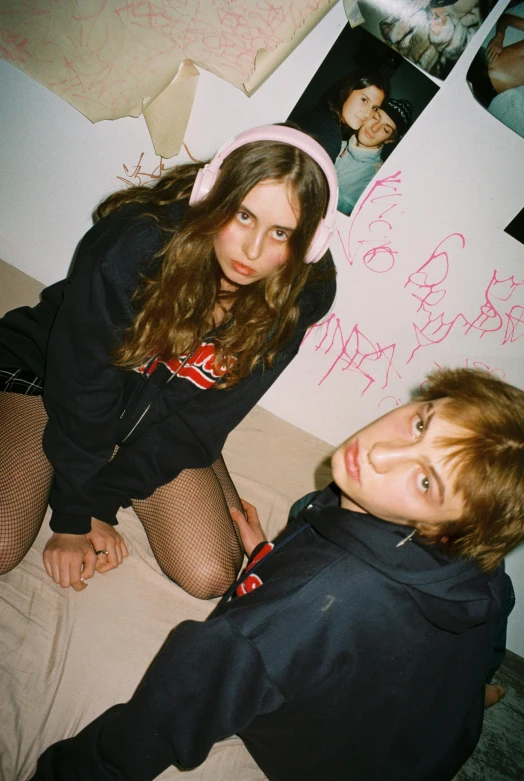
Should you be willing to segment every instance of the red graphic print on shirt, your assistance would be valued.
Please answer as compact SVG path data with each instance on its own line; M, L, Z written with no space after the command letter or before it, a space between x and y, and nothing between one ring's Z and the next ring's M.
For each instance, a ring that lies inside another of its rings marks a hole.
M264 584L258 574L252 573L246 576L241 583L237 587L235 594L238 596L242 596ZM258 552L249 563L246 568L246 572L253 568L255 564L267 555L274 548L274 544L268 541Z
M186 379L201 389L207 389L213 386L227 371L227 366L223 365L215 370L215 345L211 342L204 342L190 355L182 355L180 359L176 358L168 361L161 361L157 357L150 365L141 367L137 371L151 375L160 362L165 364L171 373Z

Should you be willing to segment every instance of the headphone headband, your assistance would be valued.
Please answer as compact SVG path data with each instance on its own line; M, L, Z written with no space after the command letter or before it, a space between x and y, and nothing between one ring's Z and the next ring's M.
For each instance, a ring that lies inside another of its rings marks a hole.
M189 204L193 205L206 197L214 185L224 159L235 150L246 144L258 141L274 141L294 146L308 154L319 166L324 174L328 184L329 196L325 217L320 221L305 258L305 263L313 263L321 259L327 250L335 224L338 195L338 184L335 168L329 156L320 144L302 131L289 127L277 125L267 125L245 131L227 141L219 150L209 163L199 170L194 183L190 198Z

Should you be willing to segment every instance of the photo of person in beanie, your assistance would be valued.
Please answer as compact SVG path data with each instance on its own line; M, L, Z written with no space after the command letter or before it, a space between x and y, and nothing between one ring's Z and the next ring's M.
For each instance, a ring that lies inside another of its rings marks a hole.
M338 210L347 216L351 213L362 193L382 165L382 151L384 146L400 140L408 130L412 122L412 105L407 99L388 98L361 126L358 130L347 142L343 142L335 163L339 188Z

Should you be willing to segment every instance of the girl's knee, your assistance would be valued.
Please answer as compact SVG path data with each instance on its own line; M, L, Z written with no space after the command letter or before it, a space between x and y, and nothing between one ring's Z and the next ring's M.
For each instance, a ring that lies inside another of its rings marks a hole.
M0 538L0 575L4 575L13 570L22 560L29 550L21 549L14 543L10 540L4 540Z
M186 571L182 571L171 566L164 566L160 563L161 568L165 575L176 583L188 593L199 599L210 599L222 596L231 586L235 581L239 568L232 562L227 563L219 562L194 561L192 567Z

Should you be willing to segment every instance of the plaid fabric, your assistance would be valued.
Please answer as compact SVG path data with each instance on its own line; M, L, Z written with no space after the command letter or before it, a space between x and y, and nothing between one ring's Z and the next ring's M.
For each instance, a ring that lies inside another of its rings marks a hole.
M43 380L29 371L24 369L10 368L0 368L0 392L5 392L16 393L26 395L42 395L43 389Z

